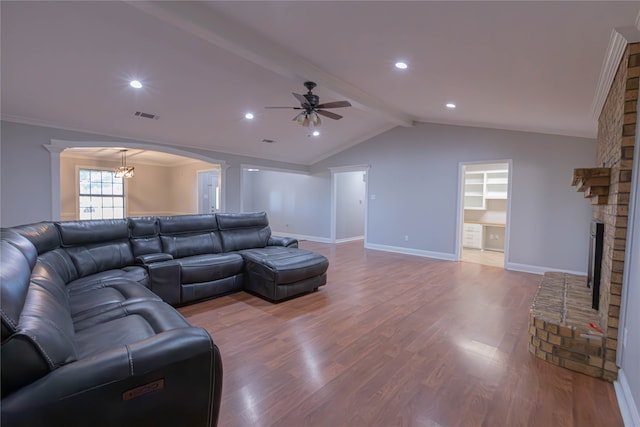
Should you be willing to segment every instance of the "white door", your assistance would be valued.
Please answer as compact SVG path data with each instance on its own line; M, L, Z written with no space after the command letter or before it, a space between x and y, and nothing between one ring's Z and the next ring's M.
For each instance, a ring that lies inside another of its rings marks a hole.
M202 171L198 172L198 213L214 213L218 211L219 207L219 176L218 171L212 170L207 171Z

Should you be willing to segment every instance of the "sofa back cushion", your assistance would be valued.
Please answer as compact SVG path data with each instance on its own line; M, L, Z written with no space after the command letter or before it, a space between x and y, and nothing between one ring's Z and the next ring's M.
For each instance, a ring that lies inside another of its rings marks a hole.
M220 231L220 235L224 252L253 248L262 248L266 246L271 234L267 216L265 212L260 212L256 213L217 214L218 227Z
M171 254L175 258L181 258L194 255L218 253L222 252L222 246L218 235L215 215L211 214L205 214L201 215L186 215L166 217L159 217L158 220L163 251Z
M162 246L159 235L158 217L138 217L136 218L129 218L128 221L130 233L130 241L134 257L137 257L143 255L162 252Z
M58 230L54 224L50 222L42 222L31 224L12 227L11 229L29 240L35 247L39 255L55 249L61 246L60 236Z
M2 343L16 331L28 291L32 267L35 262L34 258L32 263L23 253L20 247L9 240L3 238L0 242L0 261L2 266L0 273L1 335Z
M59 230L62 244L72 261L80 277L112 269L120 268L134 264L134 258L129 241L129 227L126 219L117 219L115 220L92 220L59 222L55 222Z
M42 264L38 260L33 264L11 240L3 238L0 244L0 259L2 267L0 274L2 327L1 370L2 397L7 395L45 375L52 370L77 359L73 338L74 334L74 327L71 317L63 281L57 273L49 271L50 267Z

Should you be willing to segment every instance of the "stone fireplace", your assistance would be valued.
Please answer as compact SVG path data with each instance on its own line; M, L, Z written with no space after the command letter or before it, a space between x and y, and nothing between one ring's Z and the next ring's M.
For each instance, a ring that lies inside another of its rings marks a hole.
M626 47L599 117L594 169L609 171L608 193L598 194L585 193L592 201L592 221L604 224L604 233L600 279L600 292L598 310L592 309L591 290L586 286L587 278L561 273L547 273L544 277L531 310L529 350L538 357L560 366L613 382L617 377L616 355L619 335L618 331L621 301L634 147L636 133L637 109L640 74L640 43L630 43Z

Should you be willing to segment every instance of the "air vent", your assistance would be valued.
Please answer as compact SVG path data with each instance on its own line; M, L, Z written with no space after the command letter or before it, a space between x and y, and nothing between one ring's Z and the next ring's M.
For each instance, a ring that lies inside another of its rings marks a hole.
M263 143L267 143L272 144L270 143L275 143L275 141L271 139L263 139L262 141Z
M160 116L156 115L137 111L134 115L142 118L158 120Z

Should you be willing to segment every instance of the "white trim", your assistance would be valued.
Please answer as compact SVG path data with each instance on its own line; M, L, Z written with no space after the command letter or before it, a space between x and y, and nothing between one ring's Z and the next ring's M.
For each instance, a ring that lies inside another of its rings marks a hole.
M371 168L371 165L367 164L362 164L360 165L345 166L335 167L329 167L328 169L333 173L349 172L366 171Z
M60 153L66 149L74 147L98 148L101 147L121 147L125 145L129 148L134 148L168 153L196 159L211 163L218 164L222 171L224 172L229 165L225 161L180 149L152 143L129 142L117 141L74 141L51 139L49 144L42 145L50 152L51 162L51 174L50 178L51 186L51 220L59 220L61 215L60 198ZM220 185L221 197L221 201L220 211L224 210L226 201L225 192L226 175L222 174L221 187Z
M598 118L602 110L621 60L628 43L640 42L640 14L636 20L636 28L632 27L620 27L613 29L610 38L609 43L601 69L600 75L596 90L592 104L592 113L593 117Z
M364 240L364 236L358 236L354 237L341 239L336 239L335 242L337 244L349 242L353 241Z
M42 146L50 152L50 168L51 198L50 202L51 206L51 220L61 220L60 183L60 154L64 149L53 144L46 144Z
M640 414L637 406L636 405L624 371L621 368L618 372L618 379L613 383L624 425L627 427L635 427L640 426Z
M369 176L371 165L364 164L362 165L357 165L337 167L330 167L329 169L331 173L331 206L330 229L330 241L336 243L346 241L349 239L344 239L336 240L337 214L337 181L334 176L338 173L357 172L363 172L365 182L364 209L364 234L363 238L366 246L367 240L368 218Z
M458 191L456 203L457 203L456 223L455 248L455 260L460 261L462 257L462 253L463 249L462 244L462 234L464 222L464 167L472 165L488 165L507 164L508 179L507 186L506 213L505 232L504 245L503 268L508 269L507 267L509 256L509 249L511 217L512 186L513 178L513 159L504 159L500 160L490 160L458 162ZM489 170L494 172L494 169Z
M586 276L587 275L586 271L578 271L561 269L550 267L540 266L508 262L505 265L505 269L513 271L517 271L524 272L541 275L547 272L553 271L554 272L560 272L582 276Z
M429 258L431 258L449 261L457 261L455 254L451 253L447 253L427 251L403 247L398 247L394 246L384 245L369 243L365 243L365 248L369 249L402 254L419 256Z
M330 238L315 236L305 235L282 232L272 231L272 236L294 238L300 240L304 240L323 243L333 243Z
M268 171L287 173L290 173L306 175L310 175L310 172L305 170L301 170L282 168L275 167L263 166L252 164L240 163L241 172L247 169L259 169L255 172Z

